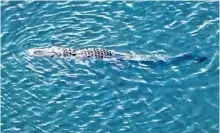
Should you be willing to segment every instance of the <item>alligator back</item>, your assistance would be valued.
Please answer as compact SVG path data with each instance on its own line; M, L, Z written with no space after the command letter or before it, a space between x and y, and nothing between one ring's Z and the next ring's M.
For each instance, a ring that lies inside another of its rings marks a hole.
M74 55L75 57L84 58L104 58L102 59L107 58L111 58L115 55L114 52L110 51L111 50L102 49L88 48L90 49L85 49L73 51L75 52L73 53L72 54L73 50L71 53L71 49L69 52L70 53L65 55L71 55L69 56Z

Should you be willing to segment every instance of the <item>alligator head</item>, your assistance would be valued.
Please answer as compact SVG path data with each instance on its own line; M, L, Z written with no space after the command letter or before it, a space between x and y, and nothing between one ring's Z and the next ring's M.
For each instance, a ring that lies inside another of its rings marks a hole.
M53 46L49 48L34 48L27 50L27 53L32 56L42 56L57 57L62 57L64 52L63 53L63 49L64 48L60 47Z

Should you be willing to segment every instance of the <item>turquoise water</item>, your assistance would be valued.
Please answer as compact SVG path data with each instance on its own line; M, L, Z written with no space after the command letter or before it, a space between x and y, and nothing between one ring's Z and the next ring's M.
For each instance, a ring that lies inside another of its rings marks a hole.
M131 133L219 133L219 119L219 83L219 50L219 36L219 2L124 2L116 1L114 2L2 2L1 7L1 42L1 114L1 129L3 133L112 133L123 132ZM26 54L26 50L37 47L48 47L53 45L78 49L82 48L99 47L126 53L131 53L147 55L158 54L165 54L171 57L188 52L196 56L208 57L208 59L199 63L192 59L180 60L176 63L160 64L161 63L124 62L92 61L88 60L80 61L68 59L32 57Z

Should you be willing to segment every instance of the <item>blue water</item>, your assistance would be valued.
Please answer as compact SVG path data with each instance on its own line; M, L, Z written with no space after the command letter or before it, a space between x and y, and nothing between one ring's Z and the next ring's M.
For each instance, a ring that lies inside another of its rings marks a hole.
M219 45L219 2L117 2L103 2L1 2L1 9L1 100L1 127L2 133L116 133L120 132L129 133L219 133L219 117ZM26 50L36 47L49 47L54 45L71 48L82 48L99 47L126 53L131 53L147 55L158 54L165 54L171 57L181 54L188 53L198 56L207 57L208 59L200 63L193 60L185 60L163 65L157 63L125 62L91 61L87 60L79 61L68 59L41 57L32 57L26 54Z

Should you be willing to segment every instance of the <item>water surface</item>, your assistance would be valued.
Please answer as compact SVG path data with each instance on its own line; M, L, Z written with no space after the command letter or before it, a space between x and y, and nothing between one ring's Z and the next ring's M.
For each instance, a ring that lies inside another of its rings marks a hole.
M1 42L1 100L2 122L1 127L3 133L12 133L16 132L29 133L92 133L96 132L107 133L125 132L140 133L218 133L219 121L219 90L219 68L218 64L219 58L219 36L219 2L122 2L118 1L112 2L85 2L1 2L1 9ZM53 45L78 49L82 48L99 47L127 53L135 53L147 55L156 54L164 54L172 56L188 52L197 55L208 57L206 61L199 63L185 61L167 65L126 62L113 63L102 61L76 61L68 59L30 57L24 52L28 49L36 47L49 47Z

